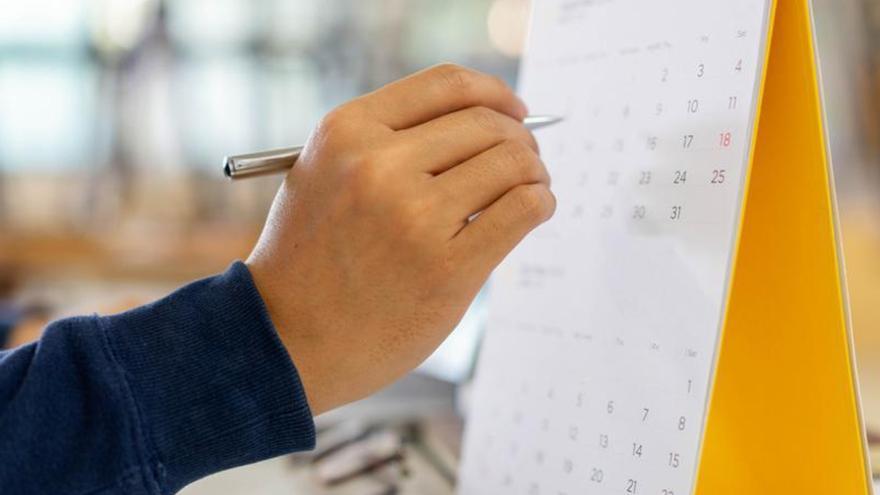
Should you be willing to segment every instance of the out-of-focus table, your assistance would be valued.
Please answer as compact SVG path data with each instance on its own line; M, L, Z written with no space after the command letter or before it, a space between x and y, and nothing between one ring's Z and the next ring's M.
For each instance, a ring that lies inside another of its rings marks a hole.
M194 483L182 491L180 495L371 495L381 493L381 485L364 480L332 490L321 488L311 480L309 471L303 467L294 467L290 459L285 457L224 472ZM401 487L399 495L451 495L456 492L447 482L436 477L426 465L414 461L412 468L412 475ZM875 483L875 490L880 494L880 483Z
M453 495L453 471L457 468L463 424L455 412L454 400L455 392L453 385L418 374L411 374L393 385L368 398L330 412L317 418L319 450L327 437L322 431L348 421L355 421L370 425L385 425L416 424L419 433L404 443L402 452L407 475L402 478L395 467L384 468L329 488L323 486L317 480L308 454L287 456L223 472L197 482L181 491L182 495L388 495L388 479L396 480L397 495Z
M386 492L386 484L375 478L365 476L332 488L322 487L314 478L307 464L297 464L289 457L282 457L260 463L223 472L197 482L180 491L181 495L371 495L380 495ZM450 483L438 474L428 462L417 451L411 450L407 453L407 467L410 472L408 476L400 481L398 495L453 495L454 489Z

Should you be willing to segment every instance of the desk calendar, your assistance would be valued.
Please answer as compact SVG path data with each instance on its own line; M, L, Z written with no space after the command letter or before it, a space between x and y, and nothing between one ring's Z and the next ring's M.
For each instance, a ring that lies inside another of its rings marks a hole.
M805 0L534 0L531 34L521 70L520 92L534 111L566 116L564 123L537 133L559 203L555 219L538 229L500 267L491 285L489 329L478 367L462 467L461 495L688 494L862 494L870 492L837 235L833 186L827 155L810 4Z

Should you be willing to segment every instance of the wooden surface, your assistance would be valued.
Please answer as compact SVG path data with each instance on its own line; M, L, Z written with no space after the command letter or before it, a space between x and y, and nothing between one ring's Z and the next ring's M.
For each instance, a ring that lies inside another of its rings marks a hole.
M0 238L0 266L11 267L24 276L30 278L77 276L89 279L126 279L148 282L171 280L189 280L221 271L233 260L246 258L260 233L256 228L207 227L195 229L137 229L132 232L112 232L102 235L66 233L26 232L4 231Z

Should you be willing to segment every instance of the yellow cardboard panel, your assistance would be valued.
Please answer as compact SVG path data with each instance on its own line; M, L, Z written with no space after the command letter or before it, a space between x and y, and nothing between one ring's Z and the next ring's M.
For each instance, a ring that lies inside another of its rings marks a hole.
M809 1L805 0L778 0L776 15L742 229L696 491L700 495L741 494L864 494L870 492L852 360L828 162Z

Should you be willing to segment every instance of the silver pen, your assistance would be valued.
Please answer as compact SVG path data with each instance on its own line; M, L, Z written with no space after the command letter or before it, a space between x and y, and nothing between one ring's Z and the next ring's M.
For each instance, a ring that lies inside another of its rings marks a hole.
M224 162L224 174L231 179L240 179L283 172L292 168L303 150L304 146L294 146L296 147L285 148L225 157ZM562 121L562 117L546 115L528 116L522 121L526 127L533 130L552 125Z

